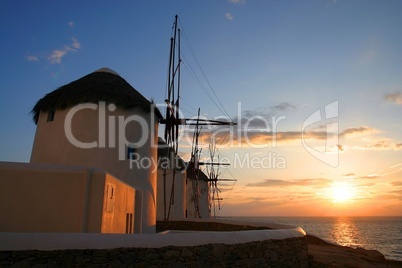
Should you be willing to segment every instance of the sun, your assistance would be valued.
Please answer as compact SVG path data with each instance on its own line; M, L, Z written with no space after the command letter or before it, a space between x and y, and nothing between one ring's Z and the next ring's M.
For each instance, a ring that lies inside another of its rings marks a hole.
M352 200L355 194L355 192L353 186L346 184L342 183L344 184L335 184L332 188L332 196L333 202L337 203L341 203L345 202L350 201Z

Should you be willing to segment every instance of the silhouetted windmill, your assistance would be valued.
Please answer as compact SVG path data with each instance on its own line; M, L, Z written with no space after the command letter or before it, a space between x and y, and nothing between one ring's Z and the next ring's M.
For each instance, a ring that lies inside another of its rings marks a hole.
M209 193L209 208L213 213L214 217L216 217L216 206L220 211L220 205L223 198L220 197L221 190L218 187L218 181L238 181L235 179L219 179L220 174L220 166L227 166L231 164L227 163L221 163L219 160L219 154L217 157L219 161L215 162L216 145L214 141L209 145L210 159L210 163L199 163L207 166L208 173Z
M175 166L178 155L179 141L179 126L184 125L195 125L195 130L193 140L192 152L189 164L191 168L194 167L195 182L193 188L196 211L199 211L199 199L197 174L199 171L199 159L198 138L200 131L202 125L235 125L235 123L215 120L201 119L199 117L200 112L199 110L197 119L188 119L180 117L180 72L182 60L181 58L180 37L181 35L178 26L178 16L176 15L172 29L174 30L170 42L169 72L167 86L167 93L165 118L158 121L162 124L165 124L164 138L168 148L168 154L170 159L173 159L173 163ZM171 205L174 204L174 188L176 173L176 168L173 168L169 205L167 207L167 196L166 196L168 184L167 179L167 168L164 168L163 176L164 202L164 220L169 220Z

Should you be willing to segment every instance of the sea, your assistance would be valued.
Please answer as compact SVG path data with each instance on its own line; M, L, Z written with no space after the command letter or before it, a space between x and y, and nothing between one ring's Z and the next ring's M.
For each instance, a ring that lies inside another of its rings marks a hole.
M328 242L354 248L361 248L380 251L387 259L402 261L402 217L220 217L242 221L276 223L279 224L291 225L303 228L307 233L318 237Z

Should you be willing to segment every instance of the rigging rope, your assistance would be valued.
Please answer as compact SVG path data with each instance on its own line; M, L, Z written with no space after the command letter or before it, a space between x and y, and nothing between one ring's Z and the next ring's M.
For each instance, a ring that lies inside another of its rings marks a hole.
M190 75L207 96L212 102L219 110L223 114L233 123L228 113L220 100L211 84L207 78L184 30L182 23L180 19L174 23L172 29L172 35L174 34L175 30L178 26L179 23L183 34L184 40L189 52L193 59L192 63L195 62L198 68L202 75L203 80L205 80L208 86L205 85L195 71L192 66L183 53L178 44L179 50L178 52L180 57L179 58L178 66L183 64L186 68ZM181 193L181 196L173 196L174 188L173 183L172 185L170 201L174 201L183 200L183 193ZM195 207L195 211L200 217L200 209L199 198L195 198L194 203ZM175 211L179 209L179 206L170 206L174 203L170 203L168 215L175 213ZM198 181L194 180L196 185L191 185L197 188L193 190L197 197L201 196L198 186ZM223 135L218 138L218 143L225 140L229 134L229 131L225 131ZM170 74L168 70L167 85L168 91L175 80L169 82ZM178 106L178 101L184 101L191 109L196 110L192 107L179 96L178 96L177 104ZM213 189L213 195L215 195L215 190L218 198L219 198L218 192L219 188ZM197 152L193 152L199 156L202 155L202 150L197 150ZM180 107L184 111L189 112L190 114L197 115L189 111ZM230 191L232 191L235 183L234 183ZM233 174L229 171L233 178L234 178ZM202 127L198 130L201 132ZM169 64L169 71L171 66ZM210 94L211 90L213 95ZM174 37L173 40L177 40ZM172 105L176 105L174 102ZM218 199L218 205L220 202ZM164 93L167 94L169 93L167 92ZM209 90L206 88L209 87ZM165 99L167 96L165 95ZM175 177L173 174L173 178ZM174 94L173 97L174 100ZM199 117L199 111L198 114Z
M208 96L214 103L219 110L229 118L230 118L229 114L228 113L221 102L211 84L207 78L193 49L188 38L181 21L179 17L179 23L182 30L185 41L188 47L190 52L203 76L213 94L219 103L220 107L213 99L210 94L206 91L204 86L202 87L207 94Z
M212 97L207 90L199 78L196 73L191 66L183 53L181 53L183 61L183 64L187 69L194 80L196 81L198 85L204 92L215 105L222 113L224 113L223 111ZM189 64L184 64L187 63Z
M193 110L192 112L187 111L190 113L194 116L197 116L198 110L191 106L191 104L190 104L181 97L180 98L181 102L182 102L187 105L187 106Z

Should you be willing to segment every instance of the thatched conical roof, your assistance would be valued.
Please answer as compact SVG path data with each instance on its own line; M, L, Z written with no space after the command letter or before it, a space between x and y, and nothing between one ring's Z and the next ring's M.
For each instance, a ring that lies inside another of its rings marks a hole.
M125 80L115 72L107 68L102 68L81 78L63 86L47 94L37 102L31 112L33 115L33 119L37 124L40 111L47 111L59 109L66 109L82 103L93 103L97 104L101 101L114 104L118 107L125 109L140 107L148 112L151 111L151 102L144 97ZM159 118L161 116L160 111L155 108L155 112Z
M208 181L209 178L208 177L201 169L194 169L190 163L187 167L187 178L192 179L196 179L196 178L198 174L198 180L207 181Z

